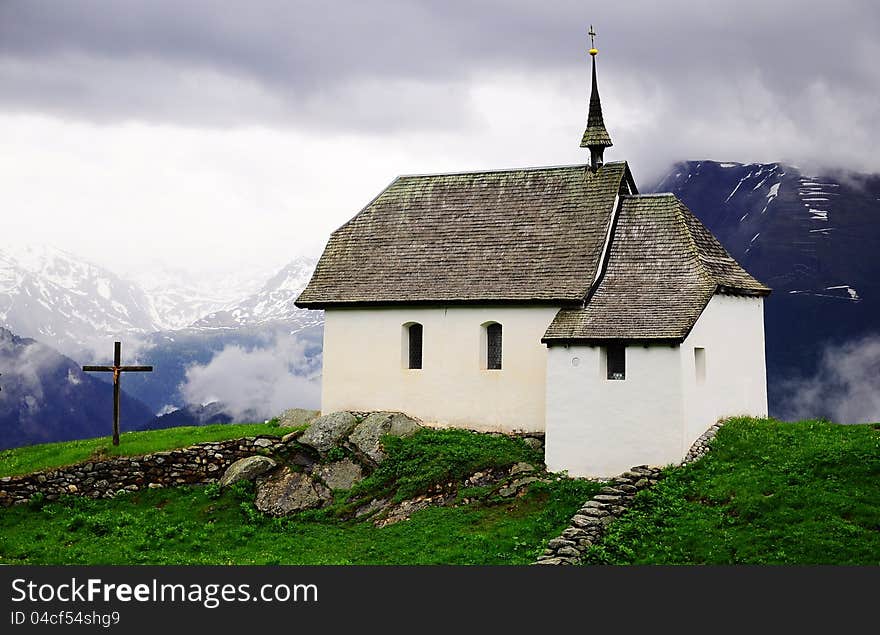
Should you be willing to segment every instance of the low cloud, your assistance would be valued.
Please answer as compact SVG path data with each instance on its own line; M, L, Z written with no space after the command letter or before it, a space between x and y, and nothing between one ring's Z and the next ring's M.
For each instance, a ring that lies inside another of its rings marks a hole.
M871 335L836 346L829 346L824 351L816 374L811 377L790 380L785 383L786 396L782 409L784 419L793 420L824 417L841 424L850 424L880 421L880 335Z
M0 345L0 360L3 364L6 382L13 385L17 384L20 390L30 395L38 402L43 401L43 380L45 376L54 372L65 360L51 349L35 342L23 347L6 349Z
M319 408L321 356L308 357L305 353L306 343L291 336L278 336L268 347L248 349L235 345L226 346L205 365L193 365L187 369L185 380L179 390L189 404L204 404L218 401L224 404L225 410L236 419L257 417L263 419L272 417L290 407Z
M114 341L121 341L121 360L123 365L134 365L145 364L144 355L154 348L155 344L147 334L132 332L112 333L84 334L76 340L54 340L50 343L59 351L84 365L112 365L114 356Z

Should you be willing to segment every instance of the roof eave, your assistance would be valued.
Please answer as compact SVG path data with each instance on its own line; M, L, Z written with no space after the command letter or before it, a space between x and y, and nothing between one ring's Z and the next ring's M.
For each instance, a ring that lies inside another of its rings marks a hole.
M714 292L726 295L732 295L750 297L767 297L772 293L772 289L765 287L757 289L753 288L742 288L719 285Z
M294 305L298 308L313 310L322 310L336 308L377 308L387 306L409 306L432 307L455 306L513 306L517 305L542 306L564 308L577 308L582 306L582 300L578 298L496 298L492 299L424 299L412 300L402 299L398 300L390 299L350 301L295 301Z
M589 346L600 346L614 344L637 345L663 345L672 346L679 345L687 338L683 337L549 337L543 337L540 342L548 346L584 345Z

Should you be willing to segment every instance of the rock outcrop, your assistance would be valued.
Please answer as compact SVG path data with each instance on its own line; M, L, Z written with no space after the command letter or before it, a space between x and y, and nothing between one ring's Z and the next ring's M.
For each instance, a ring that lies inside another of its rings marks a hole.
M390 412L337 412L315 418L305 430L296 430L281 438L265 436L203 444L189 448L139 457L121 457L104 462L95 462L27 476L0 478L0 505L24 503L37 493L42 493L51 500L66 494L108 497L120 492L182 484L218 482L224 487L240 481L255 481L255 507L265 513L278 517L331 504L334 491L352 489L388 457L381 443L384 436L409 437L423 428L419 421L402 413ZM356 506L350 514L382 526L408 519L412 513L430 506L445 505L467 505L480 500L499 500L523 495L532 483L556 479L537 464L518 463L507 469L487 469L476 472L462 481L437 484L432 490L402 501L389 496L372 500L353 501ZM292 409L280 418L291 426L300 426L317 412ZM519 436L532 447L541 447L541 438L533 433Z
M259 511L276 516L284 516L294 512L322 507L331 499L331 493L329 489L303 472L294 471L286 466L267 476L258 478L255 505Z

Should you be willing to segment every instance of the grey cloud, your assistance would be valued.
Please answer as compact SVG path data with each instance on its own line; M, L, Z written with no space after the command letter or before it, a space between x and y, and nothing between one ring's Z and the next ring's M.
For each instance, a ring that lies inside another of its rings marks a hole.
M43 400L43 377L57 369L65 360L51 349L36 343L33 343L22 348L19 354L14 360L14 365L4 372L8 379L12 379L13 383L18 383L22 389L28 393L27 402L30 407L37 407ZM68 381L74 382L68 374Z
M878 169L871 142L880 135L875 99L880 89L879 8L870 1L807 3L790 0L711 3L637 1L594 4L573 1L395 2L220 2L161 0L137 2L90 1L67 3L8 2L0 6L0 109L44 111L101 121L132 118L207 126L258 124L386 133L398 130L441 129L464 135L481 122L471 111L466 86L501 72L554 74L564 77L576 97L586 99L586 25L598 26L602 93L625 101L655 117L654 131L618 135L616 149L655 172L671 160L684 158L821 160L852 169ZM615 135L615 112L607 113L607 123Z
M219 401L225 405L224 409L238 419L256 414L259 418L269 418L291 407L318 408L320 401L320 357L306 358L304 343L294 337L279 335L272 344L264 348L247 349L233 345L227 346L204 365L194 365L187 369L185 380L179 390L188 403L201 404Z

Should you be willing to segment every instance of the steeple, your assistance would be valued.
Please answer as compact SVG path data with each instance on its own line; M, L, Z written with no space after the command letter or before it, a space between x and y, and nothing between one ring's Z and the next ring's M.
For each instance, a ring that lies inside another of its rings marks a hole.
M594 38L596 34L591 24L589 33L591 40L591 46L589 53L592 59L592 84L588 115L588 122L580 146L589 148L591 157L590 162L591 168L594 172L603 165L603 160L604 149L613 145L610 136L607 131L604 124L598 90L596 72L596 56L598 52L594 45Z

